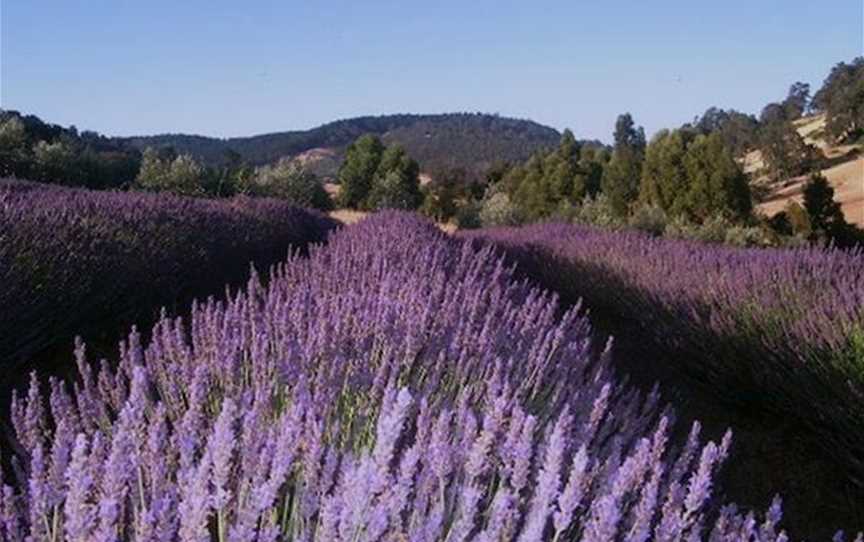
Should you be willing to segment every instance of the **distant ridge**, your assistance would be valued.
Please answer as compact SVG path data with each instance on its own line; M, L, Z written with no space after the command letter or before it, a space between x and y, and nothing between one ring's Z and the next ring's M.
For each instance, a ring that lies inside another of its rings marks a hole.
M235 152L252 165L271 163L283 157L295 157L313 150L303 160L317 173L326 176L334 175L348 145L361 135L369 133L378 135L388 144L399 143L419 162L424 171L436 171L446 168L461 168L474 175L480 175L496 161L522 161L538 150L556 145L561 134L555 129L532 121L479 113L453 113L449 114L403 114L359 117L334 121L309 130L291 131L224 139L193 135L171 134L122 138L118 140L142 150L147 147L172 147L178 152L191 154L208 165L219 165L228 160L230 150ZM315 163L316 157L326 157L320 164Z

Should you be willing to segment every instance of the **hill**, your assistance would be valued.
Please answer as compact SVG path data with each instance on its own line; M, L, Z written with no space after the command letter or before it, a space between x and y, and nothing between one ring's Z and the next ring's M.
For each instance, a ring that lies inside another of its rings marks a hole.
M862 145L833 145L828 142L825 133L825 114L820 114L803 118L795 122L795 126L806 143L814 145L824 155L824 167L820 170L835 190L835 198L840 204L847 221L864 228L864 156L862 156ZM791 199L802 203L803 189L810 174L790 178L775 182L770 182L767 177L759 175L763 165L761 153L754 150L747 155L744 162L745 168L754 178L755 183L765 188L767 195L757 208L770 217L782 210Z
M482 174L495 160L522 161L539 149L557 144L561 134L556 130L532 121L477 113L455 113L451 114L421 115L407 114L380 116L367 116L335 121L309 130L281 132L254 136L222 139L195 135L171 134L122 138L118 140L141 150L147 147L172 147L178 152L191 154L208 165L221 165L230 160L232 151L251 164L260 165L274 162L283 157L300 157L315 173L330 177L335 173L348 145L361 135L368 133L379 135L387 144L398 143L404 146L411 156L418 160L425 172L448 168L462 168L474 174Z

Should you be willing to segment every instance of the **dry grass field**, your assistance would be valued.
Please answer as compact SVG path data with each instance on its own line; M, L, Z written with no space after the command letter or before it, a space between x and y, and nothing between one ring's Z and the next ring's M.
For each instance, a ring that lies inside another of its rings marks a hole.
M835 190L835 197L840 203L846 219L860 227L864 227L864 156L860 155L861 146L850 145L832 146L824 139L825 115L817 115L796 121L797 130L807 142L819 148L826 158L832 162L831 166L821 171ZM755 177L755 183L765 185L768 189L768 196L756 207L767 216L771 216L781 211L791 199L801 203L803 188L809 176L805 175L772 183L763 178ZM757 177L764 164L759 150L748 154L744 160L744 170ZM843 157L850 157L846 161Z

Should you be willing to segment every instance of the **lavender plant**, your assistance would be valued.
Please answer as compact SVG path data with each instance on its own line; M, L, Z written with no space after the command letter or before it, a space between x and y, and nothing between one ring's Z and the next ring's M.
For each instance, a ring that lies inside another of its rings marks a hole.
M241 198L225 201L180 198L176 196L82 190L0 179L0 299L0 365L7 371L47 348L62 344L63 350L71 346L75 334L98 333L111 326L123 329L138 318L157 316L160 306L218 290L229 282L245 282L251 262L264 268L284 259L289 251L323 240L335 224L324 217L271 200Z
M16 398L12 410L16 436L22 450L0 486L0 535L10 540L173 540L434 541L783 540L778 499L763 520L729 506L720 508L715 475L729 452L731 437L701 445L697 423L683 448L670 446L671 410L661 407L657 393L642 396L615 383L606 355L593 356L587 320L577 310L563 311L554 297L517 280L494 251L447 238L432 225L405 214L386 213L335 233L327 246L312 249L309 259L293 257L275 269L265 285L254 275L245 291L194 306L189 324L166 317L156 325L147 346L133 330L116 363L89 364L83 343L75 350L80 375L71 387L51 379L44 390L34 375L27 398Z
M547 287L581 300L600 314L637 323L643 335L668 356L682 374L720 391L728 401L797 416L819 436L827 451L848 466L851 472L864 481L864 270L864 254L833 249L799 248L790 250L729 248L684 241L658 239L634 232L610 232L563 224L546 224L517 229L490 229L465 236L482 238L508 250L521 267Z

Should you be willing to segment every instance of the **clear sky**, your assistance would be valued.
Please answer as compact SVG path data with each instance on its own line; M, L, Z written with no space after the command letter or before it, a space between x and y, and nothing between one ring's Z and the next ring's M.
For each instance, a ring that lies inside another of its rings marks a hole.
M818 87L833 64L862 54L863 0L755 0L511 1L504 0L414 1L101 0L0 0L0 105L38 115L47 121L117 135L177 132L233 136L311 127L335 119L366 114L480 111L532 119L558 128L571 127L579 137L609 140L616 115L627 110L650 132L684 122L713 105L756 113L767 101L783 99L790 84L799 79Z

